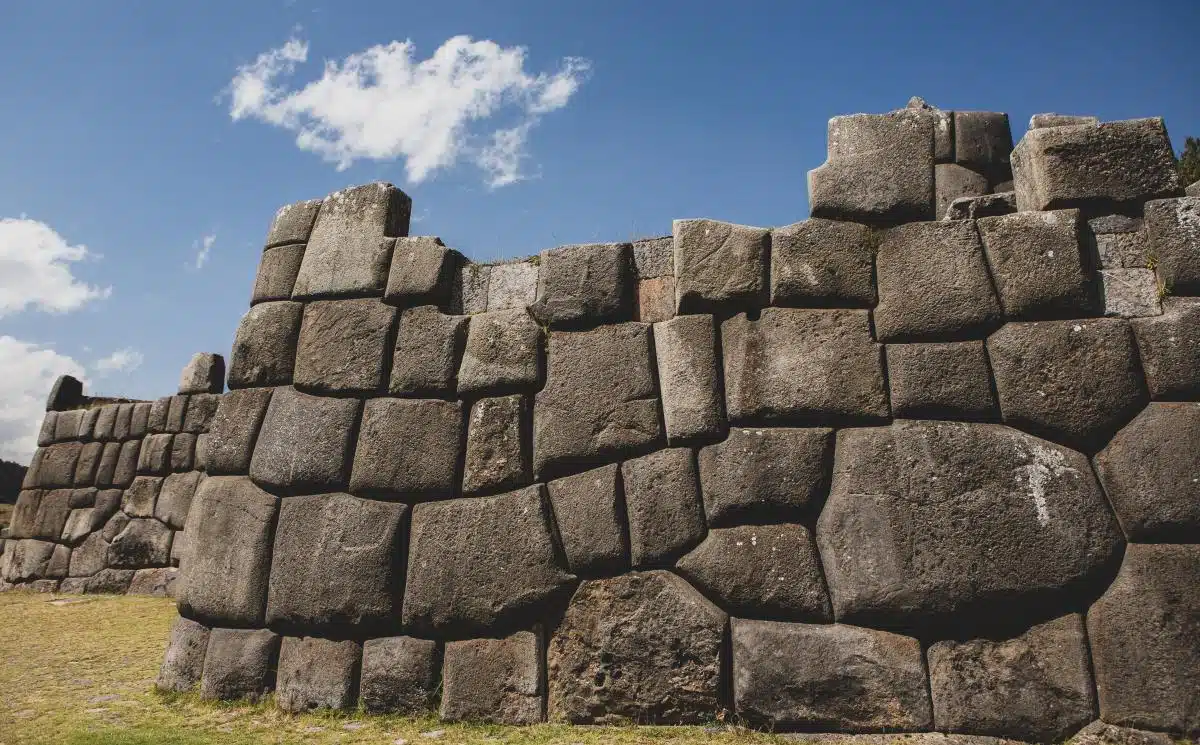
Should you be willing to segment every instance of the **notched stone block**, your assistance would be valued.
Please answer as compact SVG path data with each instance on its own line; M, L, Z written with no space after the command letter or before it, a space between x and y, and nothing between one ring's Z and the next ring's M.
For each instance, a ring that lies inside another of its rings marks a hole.
M444 306L448 301L455 270L462 258L459 253L445 247L439 237L404 237L396 239L384 296L385 302L405 306L437 305Z
M467 332L467 338L458 373L458 392L460 396L472 394L502 394L535 387L540 382L542 370L542 330L523 308L503 311L482 313L471 316Z
M285 205L276 212L265 242L267 248L287 244L298 243L302 244L307 242L322 202L319 198Z
M224 390L225 368L224 358L220 355L213 353L196 353L191 359L181 373L178 393L183 394L219 394Z

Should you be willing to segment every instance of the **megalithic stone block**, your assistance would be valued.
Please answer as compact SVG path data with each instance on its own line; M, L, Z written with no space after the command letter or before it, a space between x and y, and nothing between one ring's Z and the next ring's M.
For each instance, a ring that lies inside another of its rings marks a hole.
M397 310L372 298L310 302L305 307L297 346L293 385L308 392L339 395L374 393L382 388Z
M323 199L313 199L285 205L276 212L265 242L266 249L287 244L307 243Z
M166 692L186 692L194 690L200 683L210 634L210 628L185 618L178 618L172 628L166 654L155 683L156 689Z
M542 661L544 638L540 627L532 631L520 631L501 639L476 639L447 642L445 650L443 688L440 716L447 721L472 721L516 725L534 724L543 721L545 705L545 673Z
M257 700L271 691L275 684L280 637L267 629L254 630L246 629L213 628L210 633L202 674L200 693L202 700L233 700L244 699Z
M302 244L275 247L263 253L258 268L250 304L255 305L262 302L286 300L291 299L306 247Z
M576 575L587 576L618 572L629 567L629 541L625 525L624 502L617 463L548 482L547 489L569 570Z
M420 306L404 309L401 313L396 338L390 378L389 390L393 395L407 396L448 397L455 392L457 371L465 342L469 318L465 316L443 314L436 306Z
M241 474L248 473L255 443L274 388L253 388L232 391L222 396L209 428L210 439L207 455L207 472L212 475Z
M221 355L213 353L197 353L191 359L181 373L180 383L178 393L183 394L199 394L204 393L219 394L224 390L225 370L225 364L224 359Z
M700 497L696 469L692 451L684 447L664 450L624 462L621 467L629 524L629 535L632 564L636 567L650 567L666 565L701 541L706 529Z
M73 410L58 413L55 422L55 429L54 440L57 442L64 442L74 440L78 438L78 433L85 414L84 410Z
M312 637L283 637L280 648L276 684L276 704L281 710L296 713L320 709L347 710L353 708L356 698L356 684L362 656L362 644L353 640L334 640Z
M704 219L687 220L675 220L673 224L675 283L678 313L704 313L720 309L737 308L761 304L768 290L765 277L770 243L770 230Z
M1010 154L1013 149L1012 135L1007 114L994 112L966 111L954 111L955 162L972 170L984 174L993 184L1011 179Z
M1200 400L1200 298L1169 298L1164 298L1162 315L1134 320L1132 324L1151 397L1156 400Z
M229 389L264 386L289 385L292 379L304 305L297 302L280 301L255 305L243 317L236 333L228 375Z
M876 301L874 269L875 234L868 226L855 223L813 218L771 231L771 303L775 305L820 307L836 306L871 307Z
M405 237L396 239L384 296L385 302L408 307L426 305L444 306L448 303L455 270L462 258L458 252L446 247L438 237Z
M47 398L46 411L65 411L79 406L83 400L83 385L81 381L71 375L61 375L55 381Z
M653 332L666 435L670 445L701 439L719 437L726 427L723 387L717 362L717 327L712 315L686 315L653 325Z
M488 274L487 293L487 311L493 311L511 309L524 310L535 302L539 275L539 266L534 260L509 261L492 265Z
M463 403L455 401L377 398L365 403L350 479L350 491L356 494L411 500L447 498L455 494L463 444Z
M887 359L892 411L894 416L911 419L954 419L967 421L997 419L999 411L993 390L987 357L983 341L887 345Z
M1145 205L1145 222L1150 252L1156 263L1156 270L1167 290L1176 295L1200 295L1200 197L1189 196L1177 199L1152 201Z
M359 699L365 711L374 714L422 715L435 710L438 702L441 657L438 642L403 636L367 640L363 646Z
M350 476L350 464L354 446L353 437L362 404L357 399L335 398L312 396L288 387L275 389L268 406L250 464L249 474L256 484L284 493L307 493L337 491L345 488Z
M944 216L955 201L962 198L974 198L988 194L989 184L987 176L957 164L948 163L935 165L935 185L936 195L935 218Z
M555 327L592 325L605 322L628 320L632 306L632 250L628 243L565 246L541 252L536 300L530 307L530 312L540 323Z
M501 491L523 486L531 481L530 423L529 400L527 396L514 395L503 397L480 399L472 405L468 419L466 454L463 466L463 493L468 495Z
M470 317L466 343L458 373L458 392L460 396L467 394L497 395L536 387L542 376L542 331L524 309L511 309L476 314Z

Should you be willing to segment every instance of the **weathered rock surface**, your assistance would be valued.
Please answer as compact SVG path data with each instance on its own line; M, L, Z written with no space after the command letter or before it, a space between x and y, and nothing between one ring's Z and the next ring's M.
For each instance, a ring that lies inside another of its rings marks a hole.
M83 394L83 385L81 381L70 375L60 375L53 384L47 398L46 411L65 411L76 407L82 402Z
M1011 214L1017 212L1015 193L1011 191L1000 192L976 197L966 197L953 200L943 215L941 219L950 221L968 219L976 219Z
M980 219L977 223L991 272L1005 315L1013 320L1033 320L1058 317L1078 317L1094 314L1096 307L1094 281L1081 253L1080 214L1078 210L1060 210L1048 212L1024 212Z
M435 709L438 703L441 655L436 642L403 636L396 636L369 640L363 644L359 700L364 710L369 713L419 716Z
M267 248L288 244L304 243L308 241L312 228L323 200L313 199L285 205L278 210L272 222L265 244Z
M771 301L772 305L871 307L876 299L874 280L874 233L868 226L855 223L813 218L771 231Z
M168 645L155 685L158 690L166 692L185 692L192 691L200 684L205 656L210 636L210 628L185 618L178 618L172 628Z
M539 265L532 260L519 260L495 264L490 267L487 289L487 311L510 309L517 309L523 311L535 302L539 275Z
M1090 242L1094 243L1101 266L1106 269L1127 268L1145 268L1150 265L1150 255L1147 236L1143 220L1120 214L1111 214L1088 219L1088 230L1085 236Z
M277 671L276 704L281 710L296 713L320 709L347 710L355 705L355 685L361 661L362 649L360 643L351 640L339 641L310 637L284 637L280 646Z
M458 373L458 393L495 395L533 388L539 383L542 371L541 350L541 329L523 308L475 314L470 318L466 343Z
M1150 253L1155 258L1157 271L1167 289L1177 295L1200 295L1200 197L1189 196L1176 199L1152 201L1145 205L1145 223Z
M629 541L625 524L625 506L619 481L619 465L612 464L549 482L546 486L569 570L574 574L584 576L619 572L629 567Z
M171 470L171 460L175 435L163 433L148 435L142 440L139 448L136 471L145 475L164 475ZM121 449L110 443L106 448L97 471L96 483L100 486L118 484L116 473Z
M577 590L549 643L547 662L549 686L548 719L580 724L632 722L647 723L695 723L709 720L721 709L720 679L724 661L723 640L728 617L683 580L667 571L629 572L617 578L585 581Z
M235 390L223 395L210 425L206 469L209 474L215 475L248 473L256 440L273 392L271 388Z
M292 381L297 345L304 306L300 303L284 301L262 303L254 306L243 316L235 337L228 375L229 389L264 386L289 385Z
M448 301L455 268L459 260L459 253L445 247L439 237L398 237L395 242L384 298L387 302L404 306L443 305Z
M393 395L440 397L452 395L456 388L456 376L466 336L468 320L465 316L445 315L435 306L421 306L405 309L401 314L396 339L389 389Z
M588 325L628 319L632 308L632 247L627 242L565 246L541 252L536 302L528 310L539 323L553 327Z
M221 628L213 628L210 633L201 680L201 699L213 700L259 699L274 687L276 666L281 637L266 629L252 630Z
M158 597L174 597L174 590L178 577L178 569L171 567L148 567L135 570L127 590L128 594L153 596Z
M470 410L463 475L462 490L465 495L473 495L506 490L523 486L531 481L531 455L527 444L530 440L530 416L528 398L519 394L502 397L480 399L473 404ZM449 466L452 474L457 464L451 462Z
M23 582L42 578L46 576L47 568L55 549L55 543L45 541L25 539L7 542L1 565L4 570L0 578L7 582Z
M352 438L359 415L360 402L355 399L329 398L309 395L289 387L282 387L274 391L267 409L250 464L249 473L255 484L285 493L334 491L345 488L350 474L350 461L354 445Z
M692 451L686 448L664 449L623 463L621 469L628 519L631 560L634 567L649 567L666 565L704 539L706 528L699 491L696 465Z
M1052 127L1082 125L1099 125L1099 120L1096 116L1080 115L1068 115L1053 113L1034 114L1031 118L1028 129L1038 129Z
M94 575L107 567L107 560L108 542L100 532L93 532L85 538L72 552L68 573L68 577L84 577Z
M541 660L543 644L541 628L534 631L520 631L501 639L476 639L448 642L445 649L444 672L440 717L447 721L474 721L513 725L533 724L543 720L545 688L544 673Z
M987 176L958 164L950 163L940 163L935 166L935 216L945 215L954 202L959 199L980 197L988 194L989 184Z
M1169 298L1164 299L1162 315L1133 321L1132 325L1151 398L1155 400L1200 400L1200 298Z
M699 439L719 436L725 428L726 422L720 372L717 365L717 340L715 319L710 315L685 315L652 326L667 441L672 445Z
M997 418L999 412L993 391L988 361L982 340L965 342L910 344L888 344L886 353L893 416L914 419L939 419L980 420Z
M391 336L397 310L372 298L360 299L310 302L305 306L297 348L294 378L296 387L313 393L334 394L365 394L375 392L382 387Z
M704 219L675 220L673 224L675 281L678 313L700 313L759 304L767 292L765 275L767 258L770 245L770 230Z
M37 449L28 469L22 488L67 488L73 486L76 467L83 445L77 442L68 442Z
M408 499L445 498L454 495L463 443L463 406L461 402L436 400L377 398L366 401L350 478L350 490L356 494L398 496Z
M122 569L138 569L143 567L164 566L169 565L172 534L170 528L157 520L150 518L135 518L111 541L108 551L108 565L113 568Z
M1013 148L1011 131L1007 114L996 112L970 111L954 111L955 162L987 176L992 183L1008 180L1012 177L1010 165L1010 154Z
M260 260L251 297L251 305L270 301L289 300L293 293L297 276L303 259L305 248L303 244L281 246L264 252Z
M675 316L675 280L673 275L640 280L637 283L633 320L646 323L655 323L669 320Z
M487 299L490 280L491 266L472 263L464 258L456 270L451 289L450 310L454 313L470 315L485 312L487 308Z
M224 358L220 355L212 353L196 353L182 371L179 388L179 394L197 394L204 393L219 394L224 390L225 368Z
M1162 311L1159 295L1160 290L1157 278L1153 270L1142 268L1131 269L1104 269L1099 271L1104 316L1130 319L1160 315Z

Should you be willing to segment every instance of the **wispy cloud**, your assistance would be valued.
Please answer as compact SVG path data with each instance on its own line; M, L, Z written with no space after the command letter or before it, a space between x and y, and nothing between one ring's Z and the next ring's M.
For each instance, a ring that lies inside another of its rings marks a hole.
M58 375L69 374L86 381L85 368L72 358L59 353L49 346L25 342L3 334L0 338L0 458L27 464L37 446L37 435L41 421L45 414L45 400Z
M55 313L74 311L91 301L110 297L111 288L94 286L81 281L72 274L72 264L97 257L83 245L71 245L48 224L22 217L0 219L0 317L30 309Z
M196 252L194 262L190 265L193 269L198 270L202 269L207 262L213 245L217 237L215 233L204 236L193 243L193 248Z
M123 348L113 352L109 355L94 362L91 367L98 377L104 377L110 374L120 372L131 372L141 366L144 361L143 353L131 348Z

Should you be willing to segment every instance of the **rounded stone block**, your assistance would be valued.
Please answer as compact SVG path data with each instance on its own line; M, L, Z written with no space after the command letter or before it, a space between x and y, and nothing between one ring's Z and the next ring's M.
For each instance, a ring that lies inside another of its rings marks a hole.
M1167 298L1162 301L1163 314L1157 316L1133 320L1132 325L1151 397L1155 400L1200 400L1200 298Z
M170 549L173 533L168 526L152 518L136 518L130 520L124 529L111 541L108 550L108 566L117 569L140 569L146 567L166 567L170 561Z
M632 259L630 243L613 243L565 246L541 252L536 300L528 310L540 324L556 327L587 325L626 320L630 317L632 305Z
M461 257L457 252L445 247L439 237L399 237L395 241L384 298L386 302L402 306L445 305L449 299L451 283L455 269Z
M474 394L493 395L533 388L539 383L542 371L541 350L541 329L525 310L521 308L480 313L470 317L457 385L459 396Z
M435 306L421 306L404 309L400 316L390 377L389 391L394 395L420 397L451 397L456 389L456 376L465 341L469 319L465 316L445 315Z
M172 628L166 653L154 686L160 691L181 693L192 691L200 684L206 651L210 635L210 628L185 618L178 618Z
M269 388L233 390L221 397L221 400L210 424L206 466L207 472L212 475L241 474L248 473L254 448L273 390Z
M223 391L225 378L225 364L224 359L221 355L213 353L197 353L191 359L181 373L178 393L183 394L218 394Z
M386 360L397 310L373 298L359 299L309 302L304 309L296 353L294 384L297 388L320 394L368 394L383 388Z
M448 722L469 721L513 725L527 725L543 721L545 688L542 652L544 644L541 628L531 631L520 631L504 638L451 641L446 644L440 717Z
M463 415L461 402L434 400L379 398L368 400L365 405L350 480L350 492L411 500L446 498L454 495L463 445Z
M308 395L289 387L275 389L268 406L250 464L249 473L256 484L283 493L323 492L344 489L348 481L354 433L359 418L360 402L355 399L331 398Z
M970 111L954 111L955 162L976 171L987 175L993 183L1011 179L1010 154L1013 149L1011 130L1007 114L996 112Z
M322 203L321 199L313 199L285 205L276 212L265 242L267 248L288 244L298 243L302 244L308 241L314 223Z
M300 713L321 709L348 710L354 706L356 698L356 682L363 652L360 643L352 640L337 641L311 637L284 637L280 644L276 681L276 705L285 712Z
M292 381L298 339L304 307L302 303L285 301L256 304L243 316L235 336L228 374L228 385L231 390L239 388L284 385L289 385Z
M872 228L856 223L813 218L784 227L772 229L771 238L771 304L787 306L836 306L869 307L875 304L874 260L875 240Z
M303 244L280 246L264 252L260 259L250 302L252 306L263 302L289 300L292 296L297 276L303 259L305 248Z
M914 419L986 420L998 418L999 412L993 391L990 369L983 341L950 343L888 344L886 353L893 416Z
M395 714L409 716L419 716L437 709L440 679L441 656L437 642L404 636L396 636L368 640L363 645L359 698L364 711L373 714Z
M213 628L210 633L202 674L200 694L202 699L229 701L244 699L257 701L273 689L281 637L266 629L252 630L221 628Z
M678 313L705 313L720 309L739 308L761 304L767 293L766 278L767 258L770 247L770 230L705 219L674 220L673 225L676 307Z

